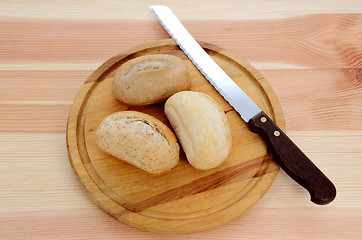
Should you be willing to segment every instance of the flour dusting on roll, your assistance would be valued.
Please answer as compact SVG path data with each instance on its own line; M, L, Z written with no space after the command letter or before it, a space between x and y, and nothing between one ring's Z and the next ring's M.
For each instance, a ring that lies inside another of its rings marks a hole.
M214 168L220 165L229 155L232 143L230 127L225 114L217 103L209 96L203 93L190 91L182 91L170 97L165 104L165 113L173 128L174 129L184 151L190 164L197 169L205 170Z

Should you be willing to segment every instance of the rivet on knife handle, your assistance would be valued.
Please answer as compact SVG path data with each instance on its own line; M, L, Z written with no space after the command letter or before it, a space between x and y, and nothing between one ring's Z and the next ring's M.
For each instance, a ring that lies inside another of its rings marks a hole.
M311 196L311 201L317 204L321 204L321 205L330 203L336 197L336 190L334 185L291 140L264 112L262 112L252 118L248 123L251 130L260 134L268 143L270 150L279 162L284 171L297 182L306 189L308 190Z

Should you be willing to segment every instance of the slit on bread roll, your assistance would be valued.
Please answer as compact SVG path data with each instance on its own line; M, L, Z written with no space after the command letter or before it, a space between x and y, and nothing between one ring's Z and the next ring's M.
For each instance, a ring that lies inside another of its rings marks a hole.
M188 160L191 165L198 169L205 170L217 167L226 159L230 151L232 145L230 128L225 114L221 108L212 98L205 94L191 91L184 91L175 94L168 99L165 104L165 113L172 126L175 131Z
M100 149L109 154L152 174L158 174L169 170L176 166L179 160L179 146L176 138L172 131L163 123L159 120L150 115L135 111L122 111L111 114L102 121L96 132L96 142Z
M164 54L155 54L151 55L145 55L128 61L121 66L116 73L112 85L112 91L114 96L119 100L130 105L146 105L164 101L165 100L172 95L180 91L189 90L191 85L190 74L187 66L182 59L172 55Z

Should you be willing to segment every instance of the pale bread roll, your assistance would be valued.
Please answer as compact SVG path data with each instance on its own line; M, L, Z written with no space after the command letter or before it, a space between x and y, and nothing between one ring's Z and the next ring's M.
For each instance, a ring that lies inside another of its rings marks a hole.
M230 128L225 114L221 108L212 98L205 94L191 91L184 91L175 94L168 99L165 104L165 113L173 128L174 129L184 151L190 164L198 169L205 170L217 167L226 159L230 151L232 143Z
M172 55L162 54L154 54L152 55L145 55L128 61L122 65L116 72L112 85L112 92L117 99L129 105L146 105L164 101L165 100L172 95L180 91L189 90L191 85L190 74L187 66L182 59Z
M100 149L109 154L152 174L158 174L169 170L176 166L179 160L179 146L176 138L172 131L163 123L150 115L144 113L133 111L122 111L111 114L102 121L96 132L96 142Z

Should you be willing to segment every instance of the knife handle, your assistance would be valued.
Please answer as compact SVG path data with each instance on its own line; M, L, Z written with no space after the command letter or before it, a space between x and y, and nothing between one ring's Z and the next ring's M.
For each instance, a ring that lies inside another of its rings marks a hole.
M292 141L263 111L249 120L248 125L252 131L258 133L266 140L271 151L284 171L298 183L306 189L310 193L312 202L322 205L327 204L333 201L336 195L336 189L334 185Z

